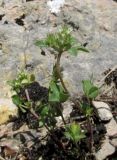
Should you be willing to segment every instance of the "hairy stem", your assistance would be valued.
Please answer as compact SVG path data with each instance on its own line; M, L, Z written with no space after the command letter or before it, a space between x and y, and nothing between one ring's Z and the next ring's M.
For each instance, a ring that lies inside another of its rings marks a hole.
M88 117L88 121L90 133L90 141L91 153L94 153L94 149L93 145L94 145L93 135L93 131L92 126L91 119L92 118ZM89 106L91 105L91 102L88 96L87 99Z
M61 74L60 67L60 61L62 53L59 53L57 57L56 65L56 69L61 83L65 91L65 92L69 93L65 85Z

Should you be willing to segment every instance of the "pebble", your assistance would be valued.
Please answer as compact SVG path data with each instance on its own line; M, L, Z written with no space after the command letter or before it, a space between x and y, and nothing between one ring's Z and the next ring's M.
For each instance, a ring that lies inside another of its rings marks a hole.
M115 137L117 134L117 124L115 120L114 119L113 117L110 122L106 124L105 125L107 131L107 135L110 137Z
M98 113L99 116L102 121L107 121L111 120L113 116L110 110L110 107L108 106L109 105L103 102L94 101L92 102L95 108L97 109Z
M65 0L55 0L51 1L48 1L47 4L49 6L51 13L56 13L60 12L60 8L63 7L63 6L65 2Z
M115 147L117 147L117 138L113 138L115 139L112 139L110 143Z

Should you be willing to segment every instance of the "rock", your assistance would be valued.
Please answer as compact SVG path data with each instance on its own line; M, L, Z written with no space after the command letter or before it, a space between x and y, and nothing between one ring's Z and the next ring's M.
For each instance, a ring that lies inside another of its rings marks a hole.
M73 105L71 101L68 101L62 104L63 106L63 116L66 122L69 118L70 116L70 112L71 114L73 107L72 109L72 105ZM60 117L55 118L57 119L57 126L61 126L63 123L62 118Z
M113 116L110 110L110 108L106 103L97 101L94 101L92 102L94 106L97 110L99 116L102 121L107 121L111 120Z
M70 113L72 112L73 106L72 108L73 104L73 103L69 101L70 102L65 102L63 105L63 109L64 107L63 111L63 115L66 120L70 117Z
M9 132L11 136L13 126L13 122L10 122L12 123L8 123L6 126L6 124L0 125L0 138L9 134Z
M14 105L11 99L2 98L1 100L0 98L0 124L2 124L6 122L11 118L9 117L17 116L18 112L18 108Z
M115 120L114 119L113 117L110 122L106 124L105 124L107 132L107 134L109 137L113 137L117 136L117 124Z
M51 13L56 13L60 12L60 8L64 6L65 0L55 0L51 1L48 1L47 4L49 6Z
M2 6L3 2L3 0L0 0L0 6Z
M3 153L4 151L5 156L14 156L18 151L19 153L20 145L21 147L21 142L15 139L9 139L11 138L7 139L9 138L5 138L1 140L0 143L0 147L4 147Z
M110 144L108 139L106 138L103 144L102 145L100 150L95 154L96 158L96 160L102 160L106 159L109 155L112 155L115 151L115 147L114 147Z
M113 146L117 148L117 138L115 138L110 141L110 142Z
M81 81L90 77L88 76L93 74L96 80L101 78L101 72L116 65L116 46L117 42L116 31L116 19L117 15L116 8L117 4L111 0L110 1L104 0L100 2L99 0L84 0L86 1L78 0L73 1L69 0L66 1L61 0L45 1L47 0L40 1L34 0L27 2L24 0L11 0L13 1L5 0L0 0L4 3L0 8L0 14L5 15L0 22L0 44L2 44L2 48L0 52L0 76L0 87L1 91L0 93L0 97L2 97L8 93L9 89L3 89L6 85L5 82L15 77L18 69L24 67L24 54L25 52L27 64L34 64L34 71L38 80L42 83L48 85L50 79L49 79L52 69L53 58L51 54L46 53L46 56L42 56L39 48L34 45L35 40L44 38L48 34L46 33L57 31L61 25L66 24L73 29L73 35L77 38L79 42L86 45L90 52L90 54L79 53L77 57L73 57L65 53L61 60L61 64L63 67L64 71L63 73L64 79L70 93L79 93L82 89ZM49 13L49 7L47 6L47 2L51 4L53 8L52 3L57 4L54 8L55 12L56 7L63 6L64 1L66 2L64 6L60 13L56 15ZM20 21L16 24L16 18ZM24 25L19 24L23 20Z

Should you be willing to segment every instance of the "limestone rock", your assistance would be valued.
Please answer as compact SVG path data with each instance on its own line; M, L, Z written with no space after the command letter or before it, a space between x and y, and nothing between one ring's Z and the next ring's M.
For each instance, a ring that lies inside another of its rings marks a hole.
M110 143L115 147L117 148L117 138L113 138L115 139L112 139Z
M5 138L0 141L0 146L5 148L4 151L6 156L14 155L15 154L19 151L21 144L21 142L15 139L10 139L6 138L5 140Z
M71 101L69 101L64 103L63 103L62 107L63 105L63 116L66 122L69 118L70 116L71 111L72 113L73 106L72 108L73 104ZM62 118L61 117L57 117L57 126L61 126L63 123Z
M42 83L48 84L49 80L48 78L51 73L52 69L53 59L50 54L46 54L46 56L42 56L39 50L40 49L33 44L37 39L41 39L45 37L47 33L57 31L61 25L66 24L73 29L73 35L77 38L79 42L86 45L90 52L90 54L79 53L75 58L65 53L62 58L61 64L64 70L63 75L65 78L65 83L67 83L68 89L71 93L79 93L82 88L81 81L90 77L88 76L93 74L96 80L97 78L101 78L101 73L107 69L112 67L116 64L117 60L116 55L116 48L117 40L116 33L117 29L116 25L117 9L117 3L111 0L105 0L101 1L97 0L84 0L75 0L73 1L69 0L65 1L65 4L63 8L59 14L55 15L49 12L49 7L47 6L47 2L51 2L57 3L64 2L63 0L52 0L54 1L46 0L38 0L26 2L26 0L0 0L4 4L0 8L0 14L5 15L0 22L0 42L2 45L2 50L0 54L0 76L0 90L1 88L0 97L7 94L8 90L3 90L6 84L3 82L10 80L7 73L11 73L11 75L16 75L17 69L22 68L24 61L20 59L26 54L27 65L31 65L34 64L33 68L36 72L37 79ZM16 24L16 17L18 21ZM23 20L24 24L21 24Z
M18 108L13 104L11 99L2 98L1 100L0 98L0 124L2 124L6 122L11 118L9 117L17 116L18 110Z
M113 116L110 110L110 108L107 104L103 102L94 101L92 102L95 108L97 109L98 113L99 116L102 121L107 121L111 120Z
M117 136L117 124L115 120L114 119L113 117L109 123L105 124L107 132L107 135L111 137L113 137Z
M106 139L102 145L100 150L96 153L96 159L98 160L102 160L106 159L109 155L112 155L115 151L115 147L114 147L110 144L108 139Z
M65 0L55 0L51 1L48 1L47 4L49 6L51 13L56 13L60 12L60 8L63 7L63 6L65 2Z

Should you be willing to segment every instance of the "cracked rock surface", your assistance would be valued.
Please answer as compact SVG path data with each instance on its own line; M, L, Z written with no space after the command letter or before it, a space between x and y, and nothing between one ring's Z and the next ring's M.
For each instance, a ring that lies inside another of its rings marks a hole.
M60 12L55 15L50 13L47 3L47 1L43 0L38 1L38 0L31 1L19 0L2 0L0 3L0 76L0 87L1 91L0 93L0 97L8 96L8 89L5 81L12 79L16 74L18 69L25 65L29 66L27 68L37 74L37 79L47 87L49 79L47 78L50 74L52 69L53 56L48 53L47 52L46 56L41 55L40 49L34 45L35 40L45 37L48 32L52 32L57 30L61 25L66 24L73 29L73 33L76 38L89 49L90 53L79 53L77 57L73 57L66 54L63 55L62 63L64 70L64 78L68 88L72 93L76 93L81 90L81 80L88 78L93 74L94 77L99 79L101 77L101 73L110 67L112 67L116 64L117 58L116 54L117 48L116 46L117 42L117 23L116 19L117 15L117 3L112 0L109 1L105 0L100 1L98 0L88 0L84 1L80 0L75 0L71 2L70 0L66 1L64 5L60 8ZM26 56L26 65L24 60Z

